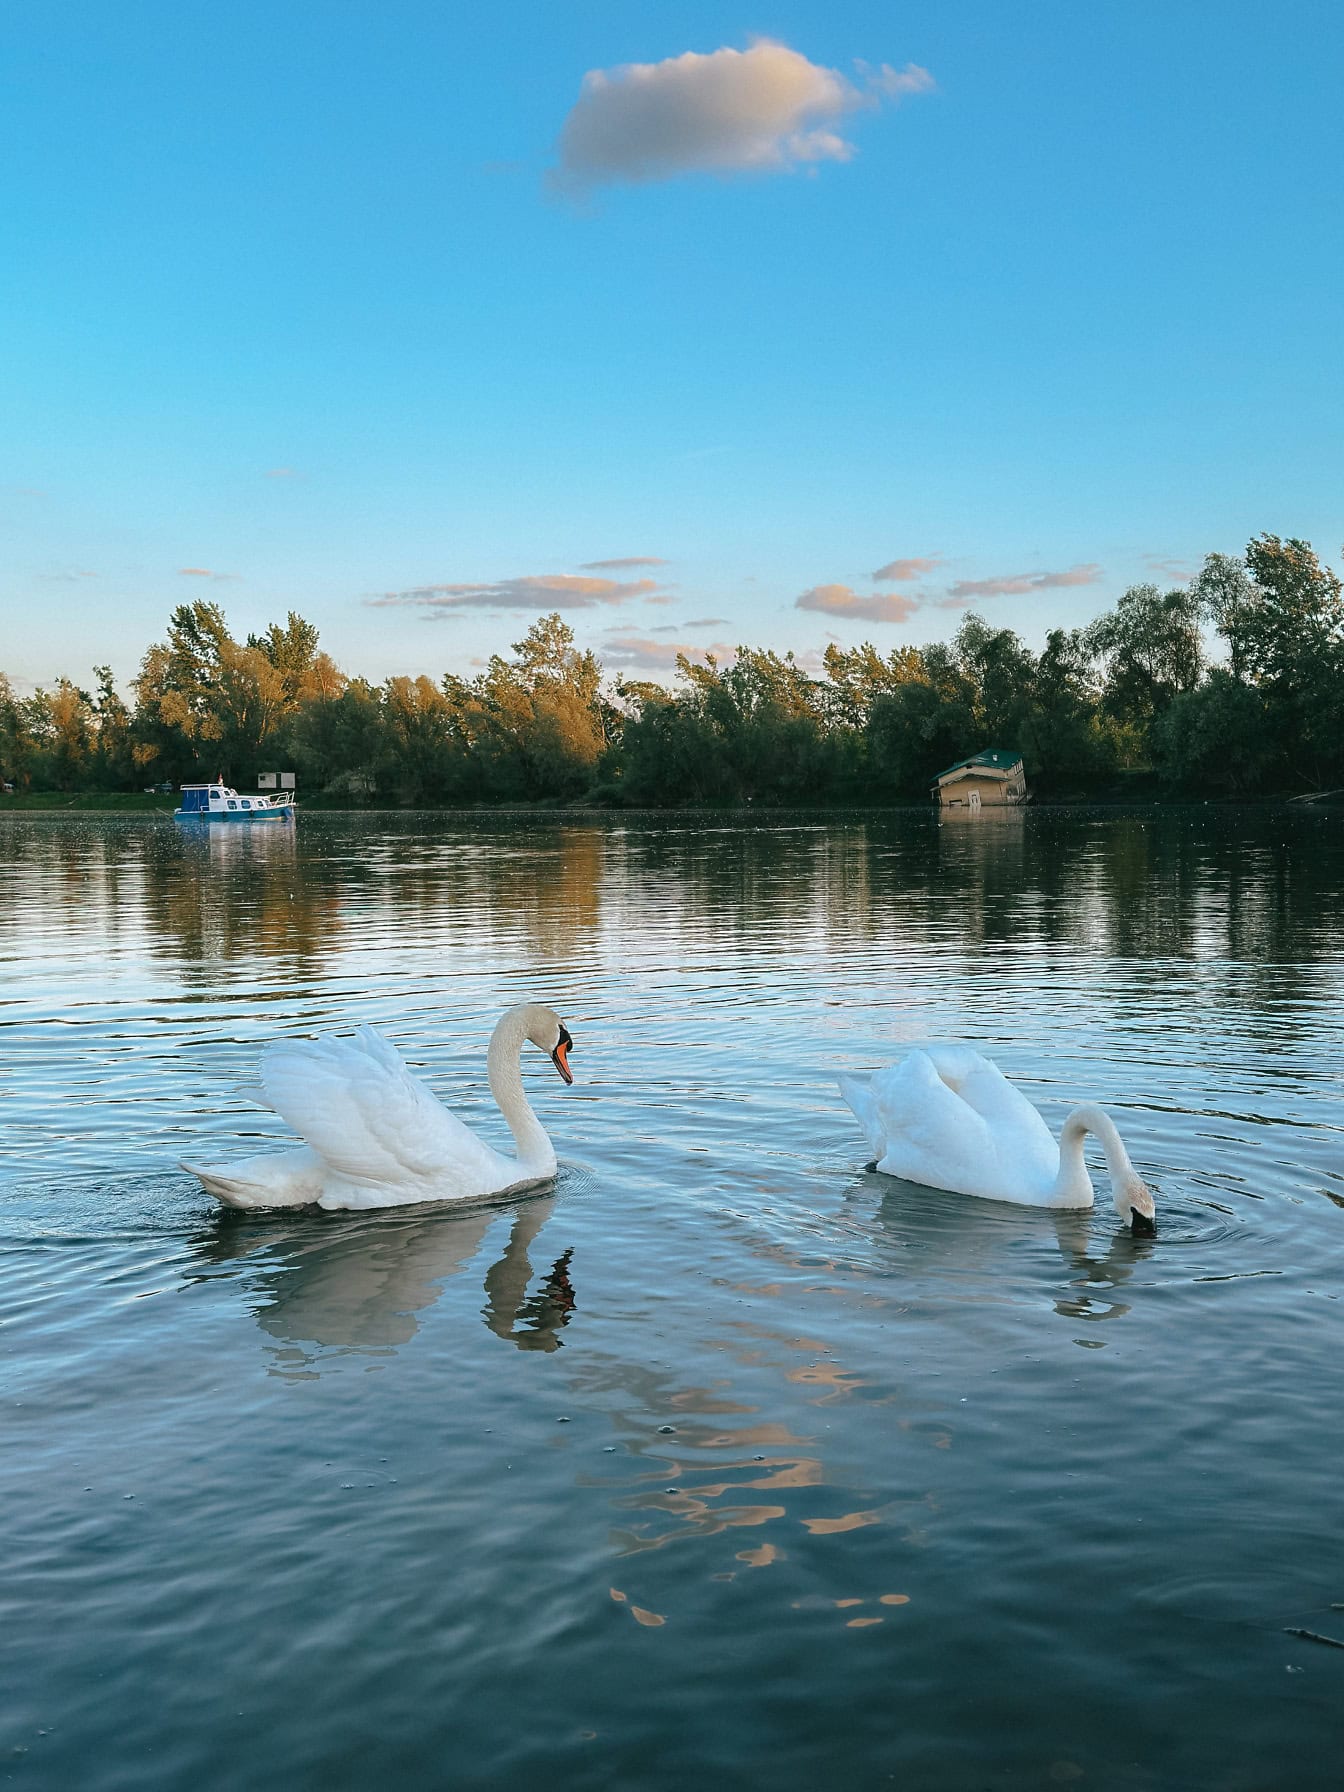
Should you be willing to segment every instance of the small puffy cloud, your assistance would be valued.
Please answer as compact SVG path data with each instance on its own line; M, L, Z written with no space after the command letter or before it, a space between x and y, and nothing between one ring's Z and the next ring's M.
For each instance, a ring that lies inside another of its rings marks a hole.
M871 575L874 581L904 582L918 579L930 573L942 564L941 556L896 559L879 568Z
M612 182L654 182L696 172L731 173L786 170L823 161L848 161L855 147L832 127L851 113L933 88L933 77L913 64L902 70L857 64L858 84L776 41L758 40L743 51L725 47L706 54L691 52L656 62L589 71L559 137L559 167L551 179L559 190L577 192Z
M419 609L426 617L440 618L462 610L531 609L544 611L588 608L619 604L657 589L652 579L622 582L602 578L555 574L526 576L490 583L430 585L366 600L374 606Z
M588 571L628 570L643 567L650 567L666 565L667 561L659 557L647 556L630 556L582 563L581 570Z
M877 593L864 597L841 583L815 587L801 594L795 601L795 608L847 619L898 624L906 622L919 606L918 598L902 594Z
M936 82L928 70L912 63L900 71L885 63L875 68L856 58L855 66L865 84L871 92L895 100L936 90Z
M939 602L941 607L960 607L979 598L1021 594L1053 588L1084 586L1098 582L1103 575L1101 567L1093 562L1060 571L1009 575L979 580L960 581L948 588L947 597Z

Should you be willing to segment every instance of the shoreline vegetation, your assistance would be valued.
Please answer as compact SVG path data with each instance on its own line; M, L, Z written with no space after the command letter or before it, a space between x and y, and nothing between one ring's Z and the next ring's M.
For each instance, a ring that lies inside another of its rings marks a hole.
M729 663L678 657L673 687L607 673L593 652L580 650L559 613L538 617L506 659L496 654L476 678L392 677L378 684L343 671L319 647L317 630L296 613L239 643L218 606L202 600L173 609L164 640L148 647L126 703L104 665L91 691L68 679L23 698L0 671L1 812L171 813L176 796L147 788L219 777L248 790L262 770L294 770L305 809L510 811L872 809L927 803L936 774L986 745L1021 751L1036 803L1115 806L1339 796L1344 785L1344 590L1307 542L1263 534L1238 558L1213 553L1186 586L1135 585L1086 629L1051 630L1040 653L971 611L949 642L892 649L827 647L819 674L788 655L742 645Z

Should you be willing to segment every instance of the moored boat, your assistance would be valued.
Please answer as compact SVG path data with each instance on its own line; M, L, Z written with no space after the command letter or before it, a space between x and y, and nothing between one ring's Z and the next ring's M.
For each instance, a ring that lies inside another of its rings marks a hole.
M181 820L218 822L273 822L293 819L297 803L292 795L261 792L244 795L216 780L210 783L181 785L181 806L174 811L174 819Z

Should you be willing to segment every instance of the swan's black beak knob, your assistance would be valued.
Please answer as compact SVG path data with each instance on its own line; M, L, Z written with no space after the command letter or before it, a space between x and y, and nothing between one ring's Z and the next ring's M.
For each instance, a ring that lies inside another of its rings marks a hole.
M572 1039L567 1030L562 1026L557 1044L550 1055L556 1067L566 1084L572 1084L574 1079L568 1064L568 1052L572 1045Z
M1155 1219L1134 1209L1131 1213L1131 1231L1134 1236L1146 1236L1151 1237L1156 1235L1156 1228Z

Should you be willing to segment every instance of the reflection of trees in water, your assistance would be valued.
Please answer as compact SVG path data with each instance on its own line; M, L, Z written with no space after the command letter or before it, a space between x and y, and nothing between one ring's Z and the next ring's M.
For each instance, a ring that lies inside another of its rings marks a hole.
M330 951L342 929L338 893L322 875L314 876L297 843L296 824L283 822L255 824L184 823L173 831L178 850L146 888L146 907L156 947L178 959L191 981L209 980L222 966L258 958L286 958L305 966Z
M0 945L25 959L34 955L41 937L78 933L94 935L110 949L138 941L144 930L144 896L157 872L154 847L161 830L47 820L26 821L16 817L5 829L0 889Z
M247 1287L258 1326L281 1346L275 1353L277 1373L318 1374L329 1355L391 1355L417 1335L421 1314L439 1299L445 1281L467 1268L500 1215L498 1206L478 1206L469 1211L338 1219L316 1213L262 1220L221 1215L201 1249L201 1260L211 1265L242 1260L248 1263ZM486 1271L484 1319L490 1332L527 1350L554 1351L576 1305L570 1273L572 1250L564 1250L533 1293L529 1250L554 1210L554 1198L538 1198L518 1206L502 1254Z
M684 944L803 952L858 945L937 954L970 980L1053 976L1060 988L1079 964L1188 965L1192 975L1235 975L1238 1006L1275 1012L1321 993L1318 963L1338 954L1340 848L1332 815L1201 809L1120 814L1050 810L945 818L925 809L844 816L611 816L582 821L490 816L301 816L295 827L14 824L9 903L0 904L0 940L42 913L50 930L143 940L201 977L258 956L310 967L347 940L362 949L452 953L496 949L536 963L565 963L617 937L624 948L674 954Z
M376 875L376 888L366 890L366 901L387 910L389 919L425 938L449 944L466 933L475 944L512 942L521 937L533 955L548 960L572 958L597 934L602 909L605 837L603 828L555 823L539 827L531 817L525 826L486 819L479 823L419 817L412 838L391 834L381 842L368 863Z

